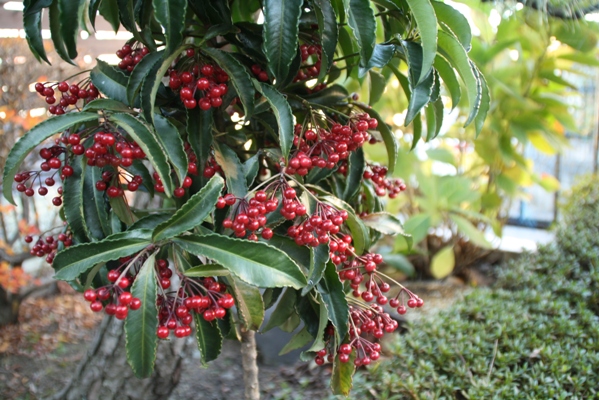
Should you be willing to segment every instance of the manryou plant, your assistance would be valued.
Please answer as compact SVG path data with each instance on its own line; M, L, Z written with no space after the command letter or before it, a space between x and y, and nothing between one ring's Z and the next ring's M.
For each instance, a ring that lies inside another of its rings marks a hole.
M345 89L341 76L371 84L371 100L382 93L379 70L390 64L395 71L408 66L411 117L420 122L420 110L435 110L438 125L443 117L440 76L434 60L444 61L443 74L460 75L468 92L469 118L478 131L489 107L488 91L481 74L467 56L467 22L451 20L458 12L443 13L438 25L434 7L451 7L432 1L304 0L226 1L163 0L111 2L107 0L54 1L25 3L25 28L30 47L39 58L47 61L39 24L42 13L49 7L51 23L52 40L59 55L69 62L76 57L76 38L80 27L87 28L79 12L85 6L93 26L98 12L116 28L121 25L134 36L115 52L121 61L115 67L101 61L80 81L74 76L59 82L39 82L34 89L45 98L51 118L34 127L16 143L5 162L3 195L14 204L13 190L50 197L65 221L56 234L39 237L30 252L51 262L57 277L81 291L93 310L125 320L128 361L139 378L152 374L159 340L196 334L203 363L218 358L223 337L240 338L244 332L262 327L266 308L275 307L261 331L284 325L297 333L285 349L290 350L313 343L304 355L319 364L333 362L333 392L349 394L354 367L370 364L381 356L379 340L399 327L389 312L405 314L408 309L422 307L425 301L383 272L384 257L370 250L384 234L405 235L398 219L384 210L384 196L395 197L407 186L393 174L399 148L395 136L377 112ZM385 145L388 157L387 167L367 162L363 147ZM20 163L34 150L42 157L38 171L20 171ZM135 208L135 198L151 198L157 209ZM265 22L257 23L258 11Z

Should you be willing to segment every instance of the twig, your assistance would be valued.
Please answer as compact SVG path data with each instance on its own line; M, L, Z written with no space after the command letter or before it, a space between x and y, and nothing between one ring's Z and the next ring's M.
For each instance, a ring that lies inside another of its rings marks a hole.
M487 380L490 380L492 373L498 349L498 339L496 339L495 342L493 356L490 365L489 371L487 376Z

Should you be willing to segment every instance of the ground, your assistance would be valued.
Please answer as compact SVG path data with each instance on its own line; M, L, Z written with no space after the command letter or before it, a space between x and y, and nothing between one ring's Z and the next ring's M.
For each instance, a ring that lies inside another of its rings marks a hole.
M90 312L82 296L63 288L62 293L50 297L26 300L21 307L19 325L0 328L0 396L3 400L40 399L48 397L64 384L85 353L88 342L93 338L95 328L102 316ZM238 342L226 341L221 356L207 368L201 367L198 351L186 359L181 381L170 399L200 398L204 400L243 399L243 382ZM285 365L277 365L269 362L260 364L260 384L264 399L323 399L329 396L328 384L330 367L318 367L312 363L297 362ZM416 283L409 287L426 300L425 314L429 315L447 307L453 302L462 298L467 288L456 279L444 282Z

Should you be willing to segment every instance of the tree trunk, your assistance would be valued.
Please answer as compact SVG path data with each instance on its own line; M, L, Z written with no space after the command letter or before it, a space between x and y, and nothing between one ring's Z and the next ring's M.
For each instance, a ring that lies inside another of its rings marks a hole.
M4 290L0 285L0 327L18 322L19 310L21 300L18 295L12 294L11 292Z
M249 330L241 333L241 347L243 371L245 390L245 400L259 400L260 396L257 361L257 352L255 336L255 331Z
M70 382L51 399L56 400L76 400L83 399L92 400L99 399L106 400L115 399L142 400L167 399L179 382L181 374L183 358L189 346L189 341L180 339L174 339L169 343L159 343L155 368L153 375L149 378L141 379L136 378L126 360L125 341L123 322L111 317L105 317L100 326L86 356L80 363Z

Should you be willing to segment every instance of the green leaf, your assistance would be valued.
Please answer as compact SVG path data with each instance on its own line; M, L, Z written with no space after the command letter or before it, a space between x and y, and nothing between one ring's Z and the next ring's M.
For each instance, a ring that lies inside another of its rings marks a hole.
M132 113L133 111L131 108L119 101L108 99L97 99L88 103L83 107L82 111L92 111L103 110L109 112L119 112Z
M58 3L58 8L60 12L61 33L70 59L75 59L77 56L77 37L79 33L79 20L80 10L86 1L80 0L56 0Z
M244 198L248 191L246 179L243 173L243 167L237 155L230 147L225 144L214 141L213 143L215 151L215 155L214 156L218 164L222 169L225 174L228 193L234 194L237 198Z
M422 65L419 77L415 83L417 84L424 81L431 70L437 51L437 20L434 9L429 0L405 0L409 6L418 27L422 48Z
M246 181L248 187L252 187L251 186L256 178L260 169L260 158L261 152L258 152L243 163L243 170Z
M186 270L184 273L185 276L192 277L206 277L227 276L231 274L228 272L230 271L218 264L206 264L198 266Z
M211 148L213 140L212 127L212 110L205 111L198 108L191 110L187 110L187 134L188 140L198 160L197 164L199 168L203 168L208 161L211 153Z
M382 68L387 65L395 53L395 45L389 44L376 44L374 50L373 54L370 60L366 66L360 66L358 76L361 77L365 76L366 72L367 72L373 68Z
M160 51L156 52L152 52L148 54L135 66L128 79L126 90L128 104L135 104L135 97L141 89L143 81L148 77L151 71L162 59L164 51Z
M286 236L275 234L271 239L264 242L279 249L285 253L307 273L309 271L311 263L311 254L309 249L305 246L300 246L296 244L294 240Z
M477 76L479 81L481 85L481 97L479 109L474 122L475 126L476 136L480 134L484 126L484 123L491 106L490 90L487 83L485 78L480 70L472 63L472 68L477 72Z
M141 300L141 307L137 310L130 310L125 322L126 347L127 359L129 364L137 377L142 378L148 377L152 374L156 358L157 344L158 340L156 333L158 326L158 312L156 304L157 294L157 285L155 271L155 262L156 252L146 260L137 275L133 283L131 291L132 296Z
M479 89L480 83L471 67L469 59L466 52L462 46L454 36L443 31L439 31L438 42L439 50L441 53L457 71L466 86L470 110L468 118L464 126L469 125L473 120L477 114L480 102Z
M58 253L55 258L53 263L53 267L57 272L54 279L69 281L73 280L99 263L118 259L141 251L151 243L151 231L147 230L138 230L119 233L109 236L103 240L98 242L80 244L66 248Z
M290 150L293 144L294 134L294 127L292 110L284 96L278 91L268 84L262 83L259 88L260 91L264 96L270 105L277 121L279 141L283 155L287 161Z
M331 387L334 394L339 395L349 396L353 382L353 375L355 371L355 367L354 363L355 357L355 352L351 352L349 361L345 363L339 362L339 356L337 355L334 360L331 381Z
M321 38L322 50L324 56L321 60L321 69L319 77L319 81L323 80L333 64L334 57L338 39L338 29L336 16L330 0L314 0L315 12L317 18L319 30L319 37Z
M291 288L286 288L283 293L280 297L275 308L264 326L261 330L262 333L266 332L273 328L281 325L287 321L295 311L295 305L298 297L297 295L297 291Z
M296 263L280 250L260 242L253 242L214 234L209 235L196 235L182 236L175 239L175 243L190 253L207 257L221 264L235 275L246 282L258 287L275 287L290 286L298 289L303 287L307 282L305 277Z
M306 345L313 339L312 335L308 331L305 325L299 332L294 335L278 354L280 356L288 353L294 350L302 348Z
M340 280L334 264L330 262L327 264L323 278L318 285L318 290L321 296L327 311L328 318L336 329L335 332L338 343L348 334L349 312L348 305L343 288L343 285Z
M308 284L302 290L301 295L304 296L310 292L320 281L324 275L325 269L328 262L330 258L330 254L329 250L328 245L318 245L320 246L310 248L311 261L310 264L310 270L308 276Z
M188 172L188 158L185 150L183 141L176 127L165 117L155 113L154 120L154 124L156 135L167 155L170 161L173 166L179 181L179 186L181 186Z
M382 118L375 110L364 105L358 103L357 106L367 113L368 113L371 118L375 118L378 122L378 126L377 128L381 135L386 148L388 158L388 162L387 167L390 175L392 175L394 171L399 151L399 144L394 134L389 127Z
M451 6L439 1L430 1L433 7L438 21L442 29L455 35L466 51L470 51L472 35L469 22L463 14Z
M128 79L126 75L115 67L110 65L99 59L97 59L97 64L90 73L90 77L94 85L98 90L111 99L116 100L128 105L127 94L127 87Z
M415 269L411 262L410 262L408 258L401 254L384 254L384 263L394 268L398 271L404 274L409 277L415 277Z
M13 197L11 183L21 164L27 155L45 140L57 133L62 132L69 128L76 126L82 123L98 119L97 113L78 112L65 114L53 117L36 125L17 141L11 149L6 159L4 167L3 182L2 188L4 197L12 204L15 204Z
M49 9L49 21L51 36L52 41L56 51L61 58L62 59L72 64L74 64L69 55L65 46L62 35L61 28L60 12L58 6L58 1L53 1Z
M426 141L428 142L434 139L438 135L436 130L437 126L436 116L434 108L432 103L425 108L425 114L427 130Z
M482 232L475 227L470 221L465 218L455 214L450 213L449 218L455 223L458 228L459 232L463 234L474 244L482 248L487 249L492 248L492 245L488 242L484 236L484 232Z
M412 235L412 237L415 243L418 243L426 237L431 226L431 218L429 214L425 213L420 213L422 214L417 214L411 217L405 222L404 227L405 231Z
M373 105L379 101L385 90L386 86L386 80L384 76L380 73L376 71L371 70L369 73L370 82L369 99L369 105Z
M361 58L360 63L361 66L367 66L374 52L376 37L376 21L373 9L371 7L370 0L343 0L343 3L347 18L347 22L356 38Z
M172 195L173 187L173 183L170 174L170 166L165 151L155 133L150 127L143 123L140 119L136 118L131 115L122 113L116 113L111 116L111 121L116 124L128 133L135 142L139 145L158 174L164 186L165 193L168 198Z
M363 148L358 148L357 150L351 153L348 159L348 171L346 179L346 183L342 198L346 202L353 198L359 191L361 183L363 179L363 175L366 164Z
M409 66L409 75L408 75L410 87L409 105L405 121L405 126L412 122L418 114L430 100L431 95L434 82L434 75L431 71L424 79L419 81L421 74L423 58L423 49L419 44L412 42L404 41L403 44L407 57ZM395 67L392 68L397 77L399 73Z
M118 5L117 0L100 0L100 4L98 9L99 13L103 16L106 21L109 22L115 33L117 32L120 26L119 13L119 9Z
M153 241L156 242L170 238L189 230L202 223L205 218L213 211L217 201L224 186L224 180L216 174L201 190L189 198L187 202L180 207L170 219L159 225L154 229L153 236Z
M183 33L185 26L185 17L187 6L187 0L153 0L152 2L155 17L164 29L164 34L166 41L165 53L167 56L173 54L177 49L183 40Z
M75 159L71 166L73 169L73 174L64 180L63 191L63 200L65 217L67 222L76 241L80 243L89 241L89 233L85 218L84 209L84 203L89 201L83 198L83 187L84 181L82 168L86 168L82 158L80 159ZM100 193L98 195L102 196L104 194Z
M435 58L434 66L450 93L452 101L452 110L458 106L461 96L461 90L459 82L453 68L447 61L447 60L440 55Z
M135 223L128 227L128 230L143 229L148 229L153 230L160 224L168 220L172 215L171 213L167 213L163 213L151 214L139 219Z
M258 330L264 319L264 305L260 291L257 287L248 284L234 277L228 280L232 289L238 314L246 329L253 330Z
M342 26L339 30L339 35L338 42L344 57L348 57L345 61L346 65L346 77L349 78L352 74L354 67L355 63L353 59L354 57L353 55L359 51L355 47L356 43L352 38L352 36L348 29ZM355 55L356 58L359 55Z
M23 24L27 40L29 47L36 58L44 60L46 63L50 64L45 51L43 44L41 18L42 20L42 11L43 7L39 7L38 11L32 12L32 7L36 5L30 1L31 6L25 6L23 13Z
M216 320L210 322L206 321L200 314L194 312L194 319L196 331L196 338L201 356L202 363L204 364L216 359L220 354L222 347L222 335Z
M455 264L455 257L454 252L452 246L445 246L435 254L432 258L430 268L431 274L434 278L439 279L445 278L453 271Z
M362 217L362 220L365 225L377 231L386 235L395 235L400 234L404 235L406 234L402 225L399 219L395 216L387 212L375 212Z
M317 295L318 301L318 325L316 331L311 333L316 335L315 336L314 342L308 350L302 354L302 359L305 359L305 356L312 352L317 352L325 347L324 335L329 322L328 317L328 313L321 296L319 294ZM310 359L313 359L313 356L310 356ZM308 324L305 325L308 327Z
M280 84L285 81L290 71L289 67L297 52L298 44L299 23L302 10L303 0L263 0L264 25L263 36L264 37L263 48L268 61L268 68L270 72L275 78L278 84Z
M83 189L83 199L84 219L93 238L100 240L112 233L109 223L107 208L107 203L103 194L97 192L95 188L95 183L101 179L101 170L98 168L85 168L85 173Z
M169 56L164 58L161 64L155 64L150 70L146 78L143 82L140 95L141 101L141 109L142 107L144 117L148 122L153 123L154 111L155 103L158 91L158 90L162 84L162 80L167 71L175 60L180 54L180 52L184 51L186 46L182 46L175 52ZM152 80L151 77L155 77Z
M567 54L561 54L557 56L557 58L571 61L585 65L596 67L599 67L599 59L593 55L577 53L569 53Z
M244 107L245 117L247 120L253 115L254 109L254 98L255 90L251 79L246 68L234 57L229 53L212 48L203 48L202 51L207 54L228 74L235 89Z
M131 32L136 40L140 42L144 43L144 38L140 34L137 28L135 18L134 0L117 0L117 4L119 17L120 22L127 31Z

